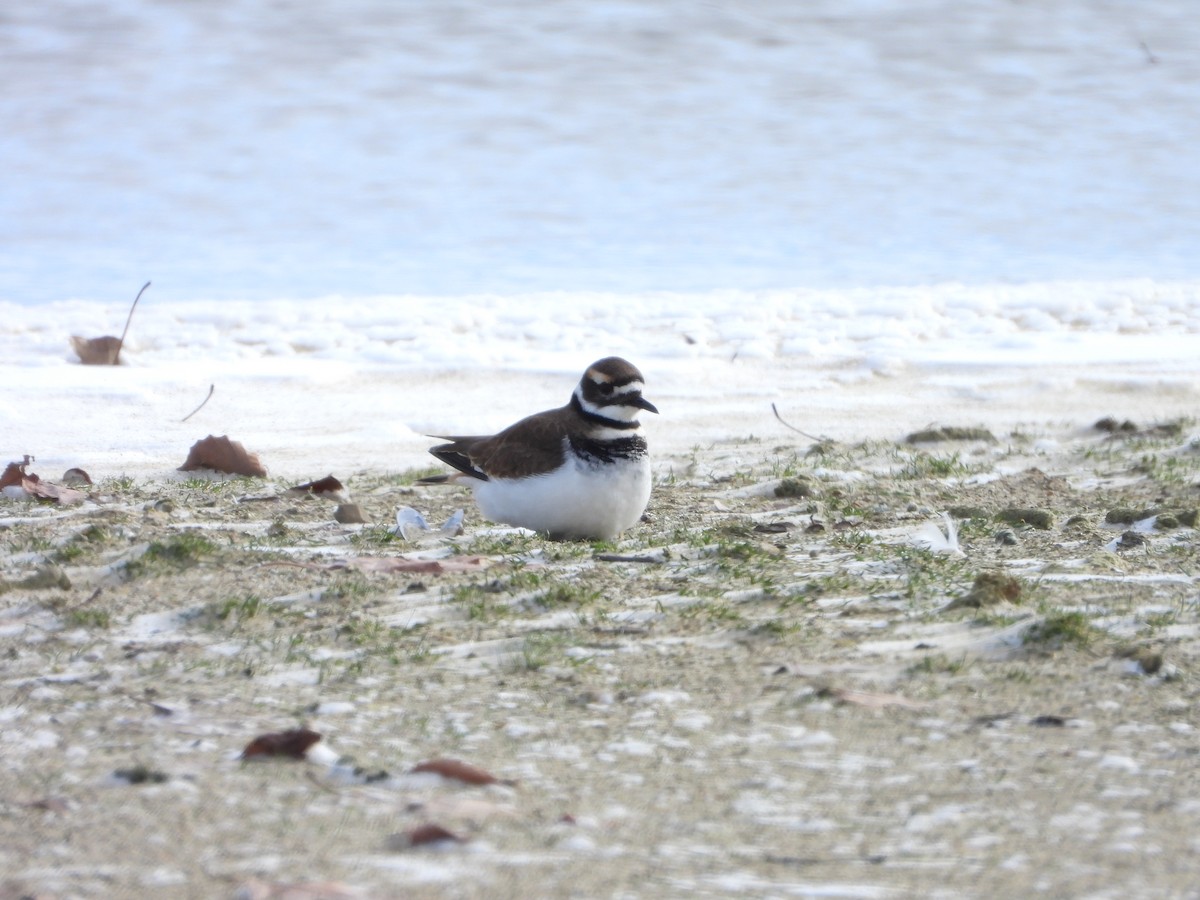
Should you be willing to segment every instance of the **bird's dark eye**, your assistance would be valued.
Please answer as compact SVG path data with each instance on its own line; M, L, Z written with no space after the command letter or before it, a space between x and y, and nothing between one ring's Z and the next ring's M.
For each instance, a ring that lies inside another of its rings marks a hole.
M603 382L598 385L598 389L600 393L606 396L610 395L614 392L614 387L611 383Z

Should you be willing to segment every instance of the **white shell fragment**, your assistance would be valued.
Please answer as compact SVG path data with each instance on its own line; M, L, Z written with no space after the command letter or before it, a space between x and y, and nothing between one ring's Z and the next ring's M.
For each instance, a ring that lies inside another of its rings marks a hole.
M460 508L453 513L439 529L440 533L447 536L457 536L463 534L464 509Z
M401 507L396 514L396 525L388 529L390 533L398 534L405 540L414 540L420 533L429 531L429 527L423 516L416 510L410 507Z

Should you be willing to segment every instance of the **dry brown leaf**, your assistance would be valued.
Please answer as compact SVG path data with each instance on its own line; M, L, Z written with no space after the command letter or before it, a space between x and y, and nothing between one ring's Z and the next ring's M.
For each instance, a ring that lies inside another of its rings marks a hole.
M300 728L277 733L269 733L258 736L247 745L242 754L243 759L259 756L282 756L297 759L304 759L309 748L322 739L320 734L305 728Z
M184 464L179 467L179 471L192 471L197 469L206 468L225 473L256 477L265 477L267 473L256 455L247 451L241 443L231 440L226 436L217 437L209 435L192 446Z
M150 285L149 280L137 294L130 309L125 326L121 337L109 336L88 339L78 336L71 336L72 345L83 365L117 365L124 340L128 333L133 314L143 293Z
M20 487L29 498L53 501L65 505L81 502L86 497L82 492L44 481L34 473L28 473L24 470L33 460L33 456L25 455L22 462L10 462L0 475L0 489L11 487Z
M42 480L35 475L30 475L23 480L22 486L32 497L56 502L62 505L67 505L82 502L85 498L85 494L72 488L64 487Z
M10 462L6 467L0 477L0 489L11 486L20 486L27 475L24 469L33 462L34 458L29 455L25 455L22 462Z
M464 843L466 839L435 823L426 823L399 834L393 835L389 843L392 849L404 849L424 845L443 843Z
M289 491L293 493L310 493L319 496L344 492L344 486L331 474L321 479L294 486Z
M473 571L488 567L493 562L489 558L481 556L451 557L438 560L416 559L408 559L401 557L358 557L339 561L329 564L329 569L343 569L348 568L366 572L397 573L440 574L450 572Z
M486 771L459 760L444 758L437 758L419 763L410 772L415 773L431 773L439 775L444 778L461 781L467 784L475 785L502 784L511 785L515 783L511 781L503 781Z
M72 335L70 339L73 347L83 365L116 365L122 344L120 339L114 336L105 336L97 338L88 338Z

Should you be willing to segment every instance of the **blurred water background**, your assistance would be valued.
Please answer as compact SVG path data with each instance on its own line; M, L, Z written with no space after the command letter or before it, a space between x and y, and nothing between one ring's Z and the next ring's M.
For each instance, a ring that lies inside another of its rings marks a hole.
M1191 0L1045 0L757 0L753 2L574 0L342 0L338 2L123 0L103 2L6 4L0 24L0 300L34 304L72 297L127 302L148 278L161 299L281 299L341 295L744 289L1138 278L1185 279L1200 276L1200 39Z

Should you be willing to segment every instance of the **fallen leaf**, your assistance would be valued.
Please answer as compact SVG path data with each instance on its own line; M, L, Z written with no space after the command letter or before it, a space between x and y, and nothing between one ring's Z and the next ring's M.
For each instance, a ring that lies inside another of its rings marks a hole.
M226 436L217 437L209 435L192 446L185 462L179 467L179 471L192 471L197 469L206 468L225 473L256 477L265 477L267 473L256 455L248 452L241 443L231 440Z
M461 781L467 784L475 785L502 784L511 785L515 783L511 781L502 781L486 771L459 760L444 758L437 758L419 763L410 772L415 773L431 773L439 775L444 778Z
M89 339L71 335L71 342L83 365L119 365L119 356L135 310L142 295L151 283L147 281L136 296L131 306L123 332L121 337L107 336Z
M392 836L389 842L390 847L397 850L424 845L443 843L464 843L466 839L435 823L425 823L409 830Z
M86 498L85 494L72 488L64 487L42 480L34 474L25 478L22 485L26 492L35 498L53 501L63 505L67 505L81 502Z
M344 491L344 485L331 474L323 478L295 486L289 489L289 493L309 493L319 496L325 495L340 494Z
M25 472L26 467L33 462L33 456L25 455L22 462L10 462L0 476L0 490L18 488L21 489L8 495L21 499L40 499L54 501L64 505L81 502L86 496L81 492L44 481L35 474Z
M22 462L10 462L6 467L0 477L0 489L11 486L21 486L22 482L27 476L25 468L33 462L34 458L29 455L25 455Z
M269 733L261 735L252 740L243 751L242 758L249 758L257 756L282 756L298 759L304 759L308 749L322 739L320 734L305 728L300 728L277 733Z
M83 365L118 365L119 355L122 345L121 339L114 336L106 336L90 339L72 335L70 339L73 347Z

